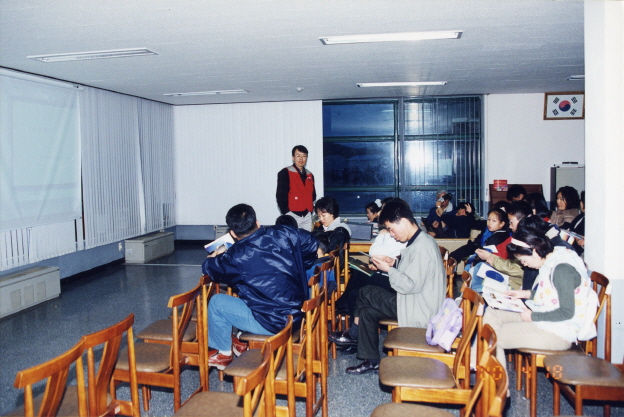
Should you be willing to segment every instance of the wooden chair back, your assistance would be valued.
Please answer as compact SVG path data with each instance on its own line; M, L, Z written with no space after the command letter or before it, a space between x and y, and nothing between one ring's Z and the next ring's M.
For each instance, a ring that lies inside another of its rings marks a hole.
M457 265L457 261L451 257L447 260L445 268L447 280L447 289L446 296L450 298L454 298L454 279Z
M267 410L266 403L267 396L274 396L274 393L271 392L272 386L267 386L266 381L269 380L270 363L272 355L270 347L263 349L263 357L262 361L258 367L246 376L239 379L235 390L237 395L243 397L243 417L252 417L256 415L274 416L274 410ZM259 410L263 403L265 404L264 410ZM210 407L209 403L205 406Z
M453 375L462 383L458 385L468 390L470 381L470 351L473 335L480 330L484 305L484 299L477 293L469 288L465 288L462 294L462 301L461 306L463 310L462 321L462 334L458 344L453 364ZM478 349L477 356L481 353Z
M477 367L477 379L483 384L480 402L480 409L484 416L489 417L499 417L503 415L503 411L507 399L508 385L508 380L507 373L494 354L490 354L486 352L483 356ZM486 325L483 330L491 326Z
M134 347L134 338L132 328L134 321L134 314L131 314L123 320L109 327L82 337L83 346L87 354L87 372L88 404L89 416L120 415L140 417L140 409ZM126 335L129 369L130 401L123 401L115 398L111 401L109 397L109 387L118 357L124 333ZM102 344L102 354L96 374L96 362L94 349Z
M608 278L602 274L595 271L593 271L590 276L593 288L596 292L598 296L599 304L594 320L594 324L598 327L598 320L603 310L605 310L605 316L604 349L605 360L611 361L611 297L612 287ZM583 350L588 354L595 357L597 356L597 337L589 341L582 342Z
M320 285L320 269L318 266L315 270L314 274L308 279L308 284L310 296L310 298L314 298L315 297L319 294L321 290Z
M72 348L58 356L46 362L18 372L14 384L14 388L24 389L24 417L45 416L56 416L67 388L68 375L72 364L76 363L77 393L78 411L79 415L87 415L87 398L82 357L84 349L82 340ZM33 384L45 379L48 379L39 410L35 412L33 398Z
M302 324L301 338L299 343L293 343L293 352L298 360L294 366L294 385L296 397L302 397L306 399L306 417L312 417L321 408L323 417L328 417L327 386L328 363L327 323L324 291L322 289L320 294L313 298L304 302L302 308L305 315ZM276 394L287 395L287 380L281 379L276 381L275 386ZM320 383L321 393L317 396L317 387Z
M269 367L269 371L265 385L265 398L267 414L277 414L279 409L281 415L286 415L290 417L295 417L296 410L294 380L293 344L292 339L292 329L293 317L289 315L286 325L281 331L266 340L263 350L270 350L271 356ZM280 369L284 364L286 365L287 379L286 383L287 387L287 406L277 406L275 396L275 383Z

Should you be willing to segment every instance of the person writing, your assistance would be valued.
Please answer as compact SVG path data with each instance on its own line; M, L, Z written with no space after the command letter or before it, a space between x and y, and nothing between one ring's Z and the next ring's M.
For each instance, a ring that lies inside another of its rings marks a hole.
M263 227L258 223L254 209L246 204L238 204L230 209L226 216L226 223L235 242L225 253L214 252L203 262L202 273L209 275L216 283L224 283L237 289L238 297L218 293L212 297L209 304L209 346L219 351L209 357L209 365L223 370L232 360L232 352L239 354L247 347L232 335L232 327L256 334L268 335L275 334L285 326L288 314L293 316L294 324L299 325L303 317L301 310L302 304L308 297L308 289L306 272L317 258L318 241L310 232L288 226L277 226Z
M306 147L302 145L298 145L292 148L292 157L293 165L284 168L278 172L276 198L281 215L288 214L297 220L298 227L308 231L312 230L311 214L314 208L314 202L316 199L316 194L314 178L313 174L305 168L308 157L308 151Z

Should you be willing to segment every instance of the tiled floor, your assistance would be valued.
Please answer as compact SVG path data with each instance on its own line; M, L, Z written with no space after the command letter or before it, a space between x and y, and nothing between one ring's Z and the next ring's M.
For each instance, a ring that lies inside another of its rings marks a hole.
M165 317L169 314L166 304L170 295L186 291L196 285L201 272L200 265L206 255L201 245L191 242L176 242L176 252L145 265L114 265L80 277L78 280L63 280L61 297L12 316L0 320L0 416L23 403L23 394L12 386L17 371L35 365L55 356L74 345L82 335L93 332L119 321L131 312L135 314L135 330L140 330L153 321ZM390 401L389 389L380 385L377 373L358 376L345 375L344 369L358 362L354 354L340 353L336 361L329 359L329 415L335 417L368 416L377 405ZM173 414L172 393L164 389L154 389L150 412L145 416L168 416ZM505 413L506 417L529 416L529 404L515 388L515 375L510 372L511 397ZM539 382L538 416L552 415L552 385L542 375ZM198 372L190 368L182 373L183 399L194 390L198 382ZM219 382L215 371L211 375L211 390L231 391L232 387L229 381ZM587 406L584 411L588 415L602 416L601 408ZM624 407L612 408L612 416L624 416ZM297 415L305 415L303 401L297 401ZM573 414L571 407L563 400L562 413Z

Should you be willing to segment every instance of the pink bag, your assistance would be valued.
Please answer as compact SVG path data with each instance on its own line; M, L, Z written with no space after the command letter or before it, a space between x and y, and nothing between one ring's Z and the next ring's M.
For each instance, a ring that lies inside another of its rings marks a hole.
M449 352L453 343L461 330L462 324L462 309L458 307L454 299L446 298L443 303L442 307L438 313L430 320L426 334L426 340L429 345L437 345Z

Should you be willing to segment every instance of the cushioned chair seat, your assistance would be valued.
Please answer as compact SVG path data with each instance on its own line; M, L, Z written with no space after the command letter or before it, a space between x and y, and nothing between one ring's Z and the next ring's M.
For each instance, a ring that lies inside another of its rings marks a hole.
M578 344L573 344L568 350L562 351L556 351L543 349L533 348L518 348L517 350L522 353L528 354L545 355L558 355L562 354L566 355L570 354L577 355L585 355L585 353Z
M389 332L383 343L384 347L388 349L399 349L412 350L437 353L445 353L444 349L437 345L429 345L426 340L426 333L427 329L410 327L398 327Z
M148 339L160 341L172 341L172 324L170 320L159 320L152 323L146 328L135 335L140 339ZM196 322L190 322L184 335L183 340L184 342L188 342L194 340L196 336Z
M233 360L231 364L224 369L225 374L236 377L244 377L259 366L262 361L263 356L262 355L261 349L252 349L244 352L238 357Z
M451 389L456 387L456 383L451 368L445 364L437 360L429 358L393 356L394 357L386 357L381 360L379 375L380 382L385 385L415 388L446 389Z
M246 376L254 369L258 367L262 360L262 354L260 349L252 349L244 352L223 370L228 375L236 377L242 377ZM276 376L275 380L286 380L287 374L287 367L285 359L281 364ZM298 354L293 354L293 360L295 367L298 360Z
M553 355L545 358L545 365L550 372L554 379L561 383L573 385L586 385L610 387L624 387L624 374L612 364L602 359L588 356L570 355Z
M168 345L149 343L135 343L135 356L140 359L136 363L137 372L160 372L169 368L170 364L170 346ZM128 355L125 347L120 353L116 368L123 370L128 370L128 363L127 359Z
M243 399L238 395L233 393L210 391L197 393L173 415L177 417L194 417L209 416L220 417L243 416Z
M455 416L455 415L447 411L433 407L407 403L385 403L375 408L370 417L400 417L415 416L438 417L446 417Z

